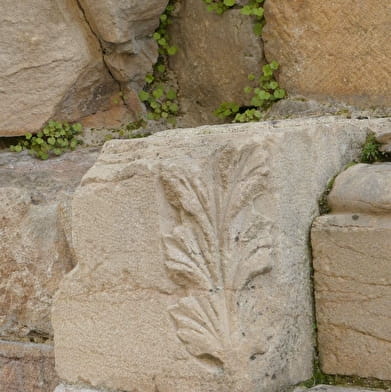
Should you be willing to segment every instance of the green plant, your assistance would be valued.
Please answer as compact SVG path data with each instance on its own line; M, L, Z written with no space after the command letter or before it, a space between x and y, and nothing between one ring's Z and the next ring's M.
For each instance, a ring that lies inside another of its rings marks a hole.
M262 118L265 111L268 108L276 101L280 100L286 96L285 90L280 87L274 76L274 72L279 69L279 65L275 60L269 64L264 65L262 68L262 74L257 77L253 74L248 75L249 81L253 82L253 85L245 87L244 91L248 94L253 94L250 103L251 107L244 107L240 108L237 104L228 102L224 103L214 111L214 114L221 119L231 118L235 122L241 122L258 121Z
M174 2L170 1L164 12L160 17L160 22L159 26L153 35L154 40L157 42L159 49L159 54L162 56L169 56L173 55L177 53L178 49L175 45L170 45L170 39L168 31L168 26L172 24L172 14L175 8Z
M177 93L174 87L169 85L167 72L168 66L168 56L172 56L176 54L178 49L175 45L171 45L168 31L168 27L172 22L172 14L175 8L175 0L171 0L164 12L160 17L160 23L158 28L153 35L159 47L159 55L157 63L154 66L154 70L153 74L147 74L145 78L146 85L143 90L139 92L139 99L146 104L148 111L147 120L158 120L163 119L171 124L175 124L175 118L179 111L179 105L177 101Z
M327 214L332 211L328 203L328 196L330 193L334 185L335 180L337 176L336 174L328 183L326 188L319 200L319 211L320 215Z
M139 97L143 102L148 104L150 110L147 115L147 119L152 120L158 120L161 118L166 119L170 123L175 123L175 117L179 111L179 107L176 101L177 97L176 91L172 88L166 87L162 84L154 85L149 91L144 91L144 90L139 93Z
M209 12L214 12L220 15L224 13L227 9L231 8L236 5L236 0L202 0L207 4L207 8Z
M24 150L28 150L30 154L37 158L44 160L48 159L50 155L60 155L66 151L73 150L82 142L76 137L82 130L82 125L78 123L73 124L63 123L50 120L46 126L35 135L28 133L21 137L17 144L10 146L10 150L14 152L20 152Z
M384 152L380 151L381 144L377 141L374 133L369 133L363 146L362 151L360 157L360 163L373 163L379 161L385 161L390 158L388 154Z
M223 14L227 10L239 5L241 14L256 17L256 22L254 25L254 31L256 35L261 35L265 23L264 18L264 10L262 6L264 0L248 0L247 4L242 6L237 4L235 0L203 0L207 5L208 11L217 13L219 15Z
M262 34L263 28L265 24L264 14L264 10L261 4L263 4L264 0L250 0L240 11L243 15L247 15L255 17L256 21L254 25L254 33L257 35L261 36Z

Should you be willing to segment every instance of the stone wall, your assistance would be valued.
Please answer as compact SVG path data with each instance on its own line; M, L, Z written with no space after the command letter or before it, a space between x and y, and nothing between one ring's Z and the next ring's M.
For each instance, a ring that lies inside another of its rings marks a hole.
M84 178L73 201L72 235L77 266L62 282L56 297L52 315L55 337L56 368L60 377L69 384L85 384L95 388L129 391L249 392L256 391L279 392L311 376L313 355L312 310L310 287L309 227L318 210L317 202L328 180L355 156L366 135L367 122L330 119L235 125L212 126L160 133L142 141L113 141L107 144L97 162Z
M391 65L389 53L391 49L391 3L383 0L364 0L360 2L353 0L341 0L333 2L324 2L317 0L266 0L265 5L265 14L267 23L263 35L266 56L269 61L275 59L281 64L280 83L292 94L296 94L325 101L338 101L366 108L380 106L387 107L390 113L391 101Z
M211 113L223 102L234 101L241 105L250 104L242 89L248 84L247 75L258 72L266 61L277 60L281 65L279 83L293 96L298 95L326 102L338 102L368 109L379 108L389 114L391 105L390 46L390 4L380 0L366 0L359 6L352 0L321 4L316 0L265 0L266 27L261 39L252 32L254 22L252 18L241 14L238 8L230 9L221 15L209 13L203 0L179 0L170 31L172 42L178 46L180 52L170 59L171 74L177 81L183 118L181 123L193 126L217 121ZM143 88L145 75L150 72L158 56L157 44L152 38L152 34L159 24L159 17L169 0L135 0L129 1L93 0L37 0L32 7L20 1L15 7L12 1L4 0L0 7L0 136L18 135L36 131L49 119L73 121L80 120L88 127L116 127L136 119L145 109L137 97L137 91Z

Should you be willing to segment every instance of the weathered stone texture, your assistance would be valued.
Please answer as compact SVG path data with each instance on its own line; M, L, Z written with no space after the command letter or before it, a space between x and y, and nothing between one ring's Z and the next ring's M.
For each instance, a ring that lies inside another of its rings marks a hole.
M70 271L74 265L70 240L70 199L82 176L93 163L97 155L96 151L79 150L48 161L33 160L24 153L18 154L0 153L0 333L0 338L44 341L52 336L50 321L50 309L53 295L57 288L59 282L66 272Z
M374 377L385 380L391 380L391 224L391 204L389 198L391 179L391 164L368 165L360 164L350 168L337 177L333 190L328 198L333 214L320 217L315 220L312 230L312 244L314 259L316 308L318 327L319 350L322 369L327 373Z
M57 388L53 391L56 392L100 392L99 390L93 389L75 386L69 385L61 384L57 386Z
M123 84L140 89L145 83L144 79L146 74L152 71L152 66L156 62L158 54L157 43L150 37L159 25L159 18L166 8L168 0L87 0L80 0L81 5L92 28L101 42L105 53L105 61L114 77Z
M161 133L144 140L108 142L95 166L85 175L73 201L72 236L78 265L62 282L56 297L52 315L55 334L56 368L61 378L70 384L86 383L94 387L128 391L213 392L276 391L310 377L312 370L312 319L309 270L308 233L311 221L317 213L317 202L329 178L354 156L365 137L365 126L360 122L326 119L219 126Z
M59 381L54 368L54 355L52 346L41 344L21 343L9 342L0 340L0 392L52 392Z
M391 107L391 62L389 54L391 50L391 2L382 0L365 0L358 3L354 0L341 0L330 2L315 0L274 0L265 2L265 15L267 22L263 35L266 56L269 61L276 60L282 65L279 77L281 84L290 93L303 95L324 100L339 100L363 107L380 106Z
M222 15L217 15L208 11L204 2L199 0L185 0L180 3L179 9L173 23L171 30L173 41L180 49L176 55L170 58L170 64L177 77L180 93L182 108L194 125L217 122L213 112L222 102L235 102L241 105L249 103L249 96L245 94L243 90L245 86L249 85L248 76L251 73L259 74L264 63L262 41L253 32L253 20L236 9L227 11Z
M2 0L0 9L0 136L19 135L29 131L36 131L50 118L54 117L64 120L76 120L101 110L109 110L112 95L118 94L118 85L112 78L103 64L101 49L98 42L91 32L75 2L68 0L36 0L33 7L29 2L6 0Z

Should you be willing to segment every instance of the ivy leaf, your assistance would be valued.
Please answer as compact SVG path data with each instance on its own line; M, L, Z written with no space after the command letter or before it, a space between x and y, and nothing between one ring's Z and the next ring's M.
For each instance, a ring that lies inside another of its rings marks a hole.
M275 94L273 94L275 98L280 99L284 98L286 94L286 93L284 89L278 89L273 93Z
M164 94L164 92L163 88L160 87L158 88L154 90L153 89L152 95L157 99L161 98Z
M166 95L167 99L172 100L174 100L177 96L176 91L174 89L170 89L170 91L169 89Z
M149 100L150 95L149 93L142 90L143 91L140 91L138 95L140 99L140 100L144 102Z
M176 54L178 50L179 49L175 46L170 46L172 47L168 47L167 50L167 54L171 56Z

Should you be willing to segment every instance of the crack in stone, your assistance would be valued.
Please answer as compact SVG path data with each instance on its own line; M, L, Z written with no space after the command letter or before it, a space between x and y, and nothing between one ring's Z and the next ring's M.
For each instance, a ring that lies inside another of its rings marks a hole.
M102 62L107 71L111 77L118 86L119 90L122 91L122 87L120 82L115 78L107 64L104 58L104 48L100 39L98 35L94 30L91 25L88 19L85 11L80 2L80 0L75 0L78 7L83 16L84 19L88 27L91 32L95 37L100 47L102 55ZM122 94L120 98L124 105L126 105L126 103Z
M368 337L384 342L388 344L391 344L391 340L386 339L364 331L362 331L352 326L336 324L331 322L328 322L324 324L326 325L330 325L338 329L346 330L350 330L364 336Z

